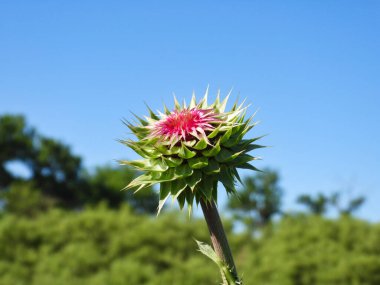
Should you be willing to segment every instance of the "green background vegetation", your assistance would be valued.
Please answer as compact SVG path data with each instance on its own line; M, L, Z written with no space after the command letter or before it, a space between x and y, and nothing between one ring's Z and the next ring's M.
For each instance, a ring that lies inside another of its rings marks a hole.
M134 214L127 206L115 211L102 207L98 207L77 212L53 210L34 219L9 215L0 220L0 284L38 284L42 285L59 284L108 284L112 285L133 284L218 284L219 276L217 267L203 255L196 251L195 239L207 241L208 237L204 221L195 219L189 221L186 217L173 213L168 213L158 218ZM333 221L321 217L300 215L283 219L278 223L266 227L258 238L245 234L233 234L229 231L230 242L235 255L238 268L246 284L282 284L286 285L313 284L358 284L375 285L380 284L380 225L375 225L345 217Z
M120 191L137 173L127 168L122 169L105 166L89 171L82 166L81 158L73 154L69 147L54 139L43 136L27 123L23 116L3 115L0 119L0 192L2 204L0 214L0 285L107 284L111 285L126 284L220 284L218 268L203 255L196 251L195 239L208 242L209 238L205 222L199 218L188 219L185 214L166 210L160 217L155 216L158 200L154 191L142 192L141 196L132 196L130 192ZM292 285L380 285L380 225L356 219L353 214L364 202L364 197L357 197L342 205L339 192L328 196L321 194L314 197L304 194L297 201L305 206L305 213L286 213L282 211L281 200L284 190L279 187L279 178L276 172L268 170L246 178L244 186L240 191L239 199L231 198L223 214L229 214L225 224L239 271L245 284ZM30 174L21 176L9 166L13 163L22 163L28 170ZM326 217L326 210L333 208L340 214L334 219Z

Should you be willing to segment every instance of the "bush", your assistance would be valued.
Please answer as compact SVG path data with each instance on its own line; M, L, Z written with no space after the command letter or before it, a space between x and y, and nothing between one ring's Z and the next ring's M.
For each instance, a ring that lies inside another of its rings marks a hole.
M246 277L247 284L256 284L307 285L371 285L380 284L380 225L374 225L343 216L340 220L329 220L315 216L297 216L283 219L268 235L262 237L259 250L252 254L251 259L247 264L251 266L251 270L245 269L253 274Z
M7 215L0 221L0 284L37 284L41 285L66 284L179 284L179 280L187 280L183 284L198 284L201 279L211 283L217 281L218 273L215 266L209 263L207 259L195 252L196 246L193 238L207 240L206 226L197 221L185 223L175 214L169 214L156 219L151 217L133 214L125 207L118 211L114 211L103 208L89 209L82 212L67 212L55 210L39 216L33 220L16 216ZM192 270L199 271L195 274Z
M123 207L119 210L110 210L104 207L99 207L76 212L53 210L39 214L34 219L7 214L0 221L0 284L31 285L119 285L123 284L178 285L220 284L218 268L205 257L196 251L195 238L202 241L209 241L206 225L203 220L189 219L177 213L167 213L158 218L134 214L128 207ZM310 216L296 216L285 218L277 224L265 228L260 237L250 237L246 235L230 235L230 240L235 256L239 272L243 276L244 284L290 285L380 285L380 226L348 218L333 220Z

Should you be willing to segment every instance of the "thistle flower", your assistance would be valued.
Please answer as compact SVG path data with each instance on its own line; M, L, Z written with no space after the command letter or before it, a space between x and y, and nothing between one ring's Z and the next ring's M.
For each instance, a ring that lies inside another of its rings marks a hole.
M190 213L195 200L198 205L201 201L217 203L217 186L220 181L229 195L236 193L235 185L237 181L241 181L237 170L238 168L258 170L248 162L257 159L247 153L262 146L253 143L260 138L244 139L245 134L255 125L252 121L253 116L245 119L247 107L235 103L230 111L224 111L230 94L221 102L219 93L214 103L208 104L208 90L203 98L198 104L194 94L188 107L185 102L181 105L174 97L175 109L170 112L165 105L164 112L155 113L148 107L150 115L143 118L135 116L139 122L135 125L127 121L125 123L138 140L126 140L121 142L132 149L144 159L129 161L121 161L122 164L130 165L144 173L132 181L125 189L136 188L136 192L156 184L160 184L158 214L169 196L177 200L181 209L187 204Z

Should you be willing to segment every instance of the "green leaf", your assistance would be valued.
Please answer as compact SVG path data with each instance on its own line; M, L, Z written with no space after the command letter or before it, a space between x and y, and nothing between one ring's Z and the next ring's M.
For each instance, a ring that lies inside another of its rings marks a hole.
M150 160L150 167L147 168L147 170L152 171L164 172L164 171L168 170L169 167L166 164L162 159L158 159L154 160Z
M217 144L209 149L203 151L202 154L204 156L209 157L213 157L215 156L219 153L221 149L219 141L218 140Z
M221 144L222 144L227 141L230 137L232 133L232 128L228 129L228 131L226 133L225 132L221 138Z
M250 155L246 154L241 154L233 160L228 163L228 165L234 166L238 167L238 166L248 162L256 159L256 158Z
M182 158L168 157L163 157L164 160L169 167L176 167L182 164L183 160Z
M162 154L166 155L170 155L171 154L171 150L166 146L161 144L157 144L154 146L156 150Z
M231 93L232 93L232 88L227 95L218 107L218 108L221 113L224 112L227 104L227 102Z
M161 172L166 171L169 167L161 159L151 160L145 159L147 160L140 160L128 161L124 161L125 164L129 165L141 170L148 171L156 171Z
M187 164L183 164L175 168L175 175L180 178L183 178L189 176L193 174L193 171L191 167Z
M161 183L160 186L160 198L159 202L157 215L159 215L160 212L169 196L170 196L171 186L171 182L167 182L165 183Z
M229 168L223 167L221 170L220 174L218 176L219 181L221 181L224 186L229 193L235 193L236 191L235 186L234 182L235 184L234 178L230 172Z
M160 189L159 196L160 200L165 198L166 197L171 193L172 183L171 181L167 182L160 183Z
M161 182L170 181L176 179L175 168L170 168L166 171L161 173L162 174L158 177L153 177L156 178L157 182ZM152 175L154 174L153 172Z
M152 109L145 103L146 106L150 114L150 117L155 120L159 120L160 118L152 111L154 110L150 110Z
M244 151L241 151L234 153L230 151L227 149L223 148L218 154L215 158L218 162L228 162L233 160L240 155Z
M219 130L220 132L221 125L220 125L212 131L209 135L206 136L210 139L211 139L215 137L217 134L218 136Z
M267 146L260 145L256 144L251 144L244 149L244 152L248 152L256 149L262 148L266 148Z
M145 158L157 158L161 156L163 155L160 152L153 148L149 147L144 147L139 145L138 142L130 141L125 141L124 143L134 150L136 153Z
M209 85L206 90L205 94L203 98L199 103L197 106L198 108L202 109L206 109L208 106L208 99Z
M137 185L133 185L132 181L131 183L130 183L121 190L125 191L123 190L129 190L134 188L138 188L133 192L136 193L141 190L147 188L151 186L151 184L147 183L141 183Z
M193 194L195 194L196 205L197 204L198 206L201 200L202 198L203 200L203 195L200 194L203 194L199 191L197 191Z
M145 120L135 114L136 113L131 112L136 119L140 122L142 126L147 126L149 123Z
M179 150L178 156L185 159L189 159L195 156L197 152L191 151L182 143L181 147L180 148L180 152Z
M121 160L118 162L122 165L129 165L139 169L143 169L145 166L146 162L148 162L148 160L137 160L131 161L125 160Z
M229 269L227 265L224 261L220 259L212 247L202 242L196 241L200 252L209 258L214 262L215 262L221 271L224 276L226 281L226 285L240 285L242 284L241 279L240 281L238 277L235 278L233 277L231 269Z
M221 144L224 146L229 148L234 146L241 140L239 135L235 135L231 137L228 140Z
M181 106L177 99L175 95L174 94L174 99L175 109L179 111L181 110Z
M200 185L200 192L201 190L205 198L209 201L213 200L212 199L213 187L213 180L211 177L205 176Z
M164 103L164 112L166 115L170 115L172 113L170 111Z
M202 138L195 146L192 147L197 150L201 150L205 149L208 145L206 140Z
M222 149L218 154L216 157L216 160L219 162L225 163L233 160L242 154L243 151L242 151L235 153L232 152L226 149Z
M137 142L131 141L122 141L122 143L126 145L136 152L139 155L144 158L148 158L147 159L151 158L148 154L141 149L136 143Z
M236 168L247 169L255 171L262 172L261 170L255 167L248 163L244 163L244 164L237 165Z
M198 246L200 252L209 258L219 266L222 265L222 260L220 259L212 248L212 247L202 242L196 240L196 242Z
M264 136L260 136L252 139L242 139L239 144L238 146L242 148L245 148L246 147L253 142L254 142L266 136L267 135L262 135Z
M170 148L169 149L169 155L175 155L179 153L181 149L181 147L179 146L174 146Z
M232 152L226 149L223 149L217 154L216 159L218 162L224 162L229 159L232 155Z
M184 144L188 147L192 147L196 144L196 140L192 140L190 141L185 141Z
M239 174L236 168L234 166L233 168L232 166L231 171L238 181L242 184L243 184L243 183Z
M156 150L152 148L142 148L142 150L146 152L149 156L151 158L157 158L162 156L162 154Z
M198 170L194 171L192 175L186 178L185 180L187 184L191 189L193 192L195 188L195 187L202 179L202 175L201 171L196 171Z
M217 95L214 102L210 105L210 108L212 108L218 113L220 113L219 109L220 103L220 89L218 89Z
M187 185L184 179L180 178L180 179L175 180L171 182L171 195L175 196L182 191L186 189Z
M197 104L196 105L196 100L195 93L193 92L191 100L189 105L189 109L191 109L195 108Z
M151 171L150 174L152 181L161 182L161 180L160 180L162 176L166 175L168 173L173 173L173 171L169 171L171 170L164 172L159 172ZM168 179L167 181L169 181Z
M206 167L202 169L203 172L209 175L214 174L216 174L220 172L220 166L218 162L213 159L209 159L208 164Z
M144 185L144 186L135 191L135 192L149 186L150 185L155 183L158 181L152 181L152 177L150 173L148 174L144 174L139 176L133 180L124 188L125 190Z
M146 135L148 133L148 129L143 126L136 126L132 124L132 123L127 120L124 119L122 122L131 130L133 134L134 134L138 137L139 137L140 139L142 134Z
M193 158L188 160L188 162L191 168L194 169L199 169L207 166L208 165L208 161L207 157L196 157L198 158Z
M194 195L191 191L187 191L183 193L187 194L186 195L186 202L187 202L189 207L191 207L193 203L194 199Z
M180 194L179 196L178 194L177 200L179 204L180 209L183 209L186 198L186 192L188 191L184 190L186 191L182 191Z

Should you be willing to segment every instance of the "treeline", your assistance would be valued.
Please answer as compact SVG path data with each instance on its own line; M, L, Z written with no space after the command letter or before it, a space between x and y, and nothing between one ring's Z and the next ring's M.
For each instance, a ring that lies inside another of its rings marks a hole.
M119 191L132 180L136 173L127 167L122 169L108 166L99 167L94 171L88 171L83 167L81 157L72 153L70 147L57 140L42 135L34 128L28 125L24 117L16 115L2 115L0 119L0 191L6 212L22 214L30 216L53 207L58 207L68 209L79 209L87 205L95 205L104 201L110 208L117 208L125 202L129 203L136 211L146 213L155 213L158 199L154 191L145 191L136 195L126 191ZM12 164L20 166L27 170L27 177L21 176L11 168Z
M91 171L84 168L80 156L73 154L70 147L57 140L44 136L26 122L24 116L2 115L0 119L0 284L39 284L44 285L75 284L92 285L145 284L149 285L164 284L218 284L219 276L216 268L207 258L196 252L195 239L208 242L209 238L204 220L190 219L179 213L167 211L155 219L158 201L155 191L142 191L137 195L132 195L131 191L119 191L138 174L127 167L119 168L103 166ZM380 225L357 220L352 216L364 202L364 197L353 197L342 202L342 193L307 195L300 195L297 200L307 210L302 213L288 213L283 211L282 202L284 191L280 186L278 173L268 169L245 178L237 196L230 197L225 210L232 215L225 223L239 270L245 284L292 285L380 285ZM339 214L337 219L327 219L325 215L332 208ZM24 174L11 168L14 164L22 165L28 172ZM241 231L232 230L236 224L244 225Z
M138 173L127 167L120 168L108 166L99 167L92 171L88 171L83 167L81 157L72 153L70 147L57 140L42 135L34 128L28 125L24 117L16 115L1 115L0 120L0 199L4 204L2 208L5 212L31 216L44 211L52 207L58 207L66 209L80 209L87 205L96 205L101 202L105 203L111 208L115 209L127 202L135 211L140 213L155 214L158 202L158 198L154 191L141 191L136 195L132 195L132 191L121 191ZM282 199L283 191L279 186L279 177L276 172L268 169L263 172L246 178L237 196L230 198L227 206L235 220L242 222L247 228L253 230L271 222L274 216L287 214L282 211ZM350 215L360 207L365 201L364 197L354 197L345 204L340 202L341 193L337 192L329 196L319 193L316 197L305 194L300 196L297 201L305 206L310 213L323 216L329 208L334 207L341 215ZM10 168L15 162L26 168L29 175L21 176Z
M166 213L158 218L134 214L130 208L125 206L117 210L101 207L79 211L50 210L34 219L12 215L8 215L0 219L0 284L37 285L80 285L160 285L178 285L219 284L218 268L203 255L196 251L195 238L202 241L208 241L207 229L203 220L191 219L177 213ZM380 224L372 224L343 216L337 220L329 220L320 216L304 215L296 215L284 218L279 222L263 227L260 235L255 237L244 233L238 234L231 232L231 224L226 222L231 245L235 254L237 265L246 285L264 284L273 285L380 285Z

